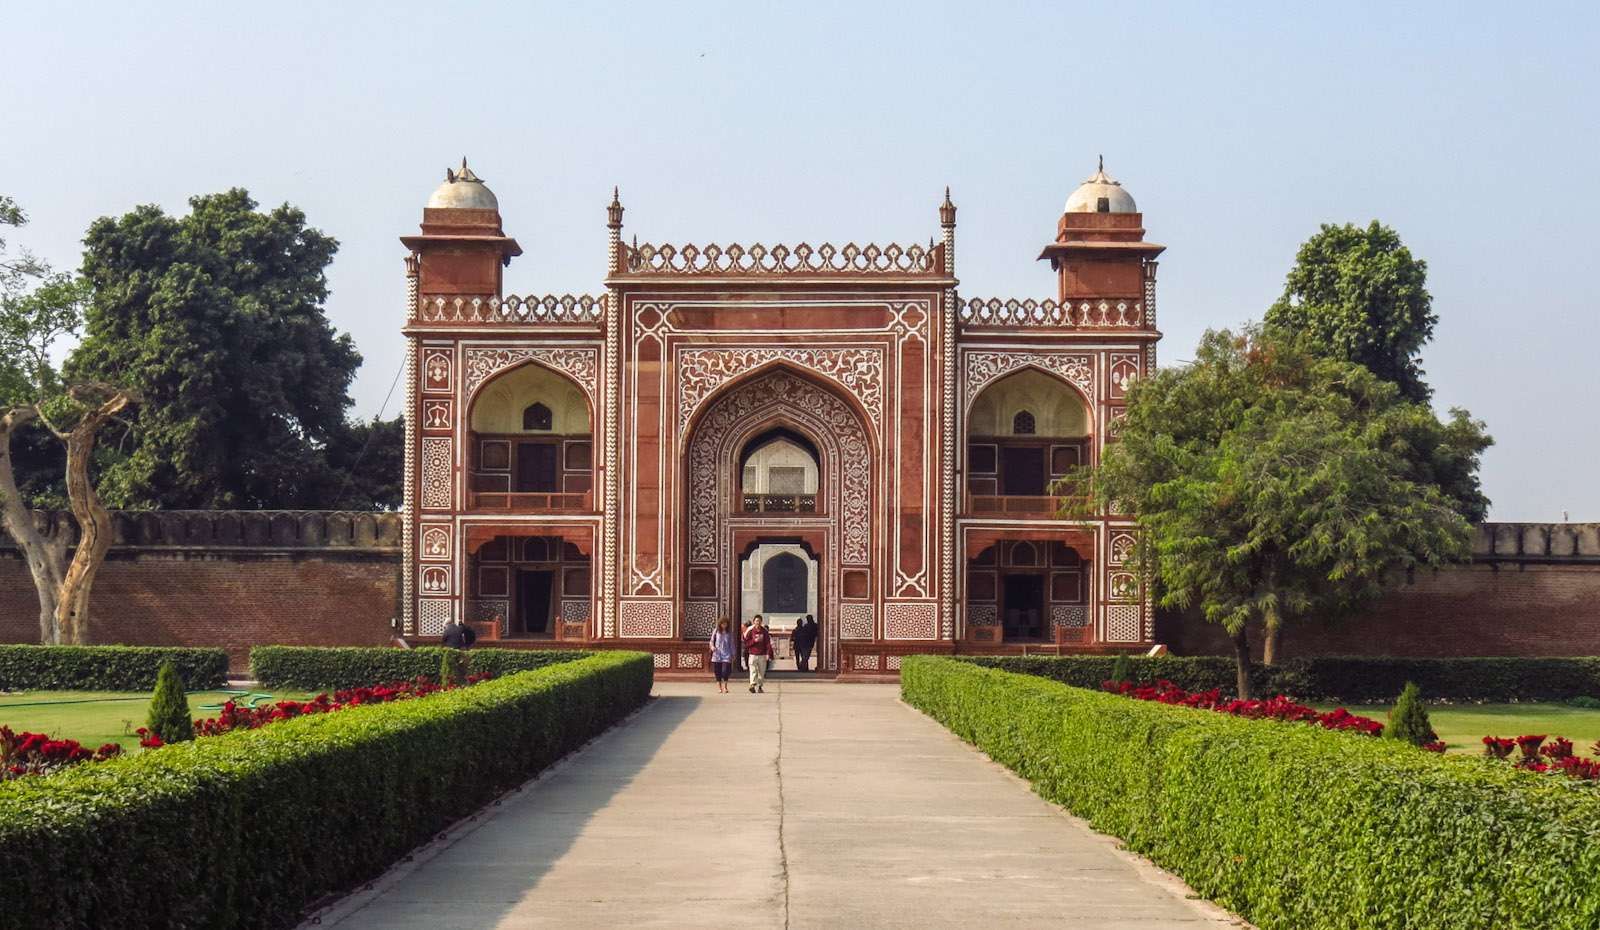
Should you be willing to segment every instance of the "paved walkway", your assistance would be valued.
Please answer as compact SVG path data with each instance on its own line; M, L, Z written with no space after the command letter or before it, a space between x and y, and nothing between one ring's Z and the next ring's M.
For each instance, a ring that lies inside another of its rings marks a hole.
M627 723L388 876L322 915L321 926L353 930L474 930L560 927L809 928L1096 928L1186 930L1243 926L1207 903L1185 899L1185 887L1118 849L1027 790L1024 784L899 700L896 686L806 681L769 683L766 694L715 694L710 684L657 683L657 700Z

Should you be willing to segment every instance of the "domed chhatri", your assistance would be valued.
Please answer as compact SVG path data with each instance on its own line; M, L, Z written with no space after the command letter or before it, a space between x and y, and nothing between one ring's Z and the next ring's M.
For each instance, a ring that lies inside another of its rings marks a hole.
M1103 159L1102 155L1097 172L1076 189L1068 199L1064 208L1064 213L1138 213L1135 201L1119 182L1106 175L1103 169Z
M498 199L468 167L464 156L460 172L447 169L445 182L432 193L426 205L429 208L498 210Z

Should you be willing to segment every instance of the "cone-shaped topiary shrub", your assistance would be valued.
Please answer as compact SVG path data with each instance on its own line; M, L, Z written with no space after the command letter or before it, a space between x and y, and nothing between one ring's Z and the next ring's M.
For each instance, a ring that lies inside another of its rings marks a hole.
M1114 660L1110 679L1113 683L1118 685L1132 680L1131 664L1125 651L1119 650Z
M1438 740L1432 728L1426 708L1420 696L1420 691L1415 683L1408 681L1394 708L1389 712L1389 723L1385 731L1386 736L1406 741L1417 747Z
M440 684L444 686L454 686L459 687L464 685L468 676L469 656L466 652L454 649L448 649L441 655Z
M159 736L162 742L169 743L193 739L193 728L182 679L171 662L163 663L158 672L157 681L152 697L147 724L149 730Z

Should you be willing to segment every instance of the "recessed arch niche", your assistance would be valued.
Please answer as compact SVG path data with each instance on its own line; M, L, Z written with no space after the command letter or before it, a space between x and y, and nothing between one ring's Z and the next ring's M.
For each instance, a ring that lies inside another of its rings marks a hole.
M471 490L474 509L509 510L589 510L587 495L592 486L592 423L587 397L575 381L537 364L528 363L498 374L483 385L473 399L467 420L471 431Z
M1048 496L1055 481L1087 462L1092 420L1088 406L1080 393L1063 380L1034 368L1024 368L992 383L975 399L967 418L968 455L966 473L974 512L990 507L989 498Z

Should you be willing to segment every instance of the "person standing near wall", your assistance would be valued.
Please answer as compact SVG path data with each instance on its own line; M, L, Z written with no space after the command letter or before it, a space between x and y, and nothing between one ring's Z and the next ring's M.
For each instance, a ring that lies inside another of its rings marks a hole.
M731 669L735 647L735 639L731 629L731 621L726 617L722 617L718 621L709 643L710 659L716 682L718 693L728 693L728 682L731 676Z
M761 615L757 614L753 618L751 624L743 633L742 640L746 650L749 669L750 693L764 692L764 682L772 649L772 640Z
M807 615L797 626L791 637L795 652L797 671L809 671L810 658L817 638L817 625L812 615Z
M460 619L455 619L443 629L441 640L441 645L458 649L467 649L475 642L476 636L475 632Z

